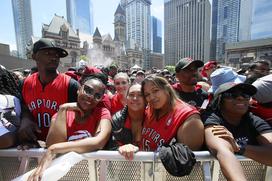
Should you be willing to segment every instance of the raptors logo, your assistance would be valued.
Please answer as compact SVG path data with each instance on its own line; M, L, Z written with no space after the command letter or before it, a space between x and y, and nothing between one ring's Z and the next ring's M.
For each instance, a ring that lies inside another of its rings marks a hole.
M80 131L75 131L72 136L71 135L68 139L68 141L74 141L82 139L89 137L93 137L92 136L87 130L78 130Z

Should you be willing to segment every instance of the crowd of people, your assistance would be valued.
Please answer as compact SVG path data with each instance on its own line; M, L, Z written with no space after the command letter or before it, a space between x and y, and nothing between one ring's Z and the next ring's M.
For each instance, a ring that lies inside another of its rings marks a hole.
M270 73L270 62L263 60L256 61L246 70L235 71L233 68L220 65L215 61L210 61L204 64L202 60L194 60L188 57L180 59L175 66L175 73L166 69L160 70L156 68L146 71L142 69L134 70L122 70L114 65L102 68L92 67L85 64L78 67L70 68L66 73L60 73L57 69L61 58L69 55L64 49L57 47L51 39L42 38L33 45L33 59L36 63L36 67L27 72L11 72L0 66L0 103L1 117L0 148L7 148L16 146L20 150L39 147L48 148L38 167L29 178L29 180L40 180L44 171L50 164L57 154L73 151L80 153L103 149L110 150L116 150L128 160L133 160L133 155L138 151L159 151L162 146L168 146L182 143L192 151L203 150L208 150L218 159L224 176L229 180L246 180L246 176L235 154L243 155L263 164L272 166L272 77Z

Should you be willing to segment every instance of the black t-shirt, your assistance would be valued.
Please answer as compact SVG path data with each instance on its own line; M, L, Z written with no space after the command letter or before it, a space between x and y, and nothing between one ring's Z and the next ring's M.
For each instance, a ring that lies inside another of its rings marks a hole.
M208 99L208 94L204 91L202 89L198 89L193 92L184 92L181 90L178 91L178 95L180 99L189 104L198 108L200 108L202 105L205 99Z
M258 145L257 138L260 134L262 134L272 132L272 128L271 127L267 122L251 113L245 115L239 125L235 126L230 124L226 121L223 118L220 113L213 113L209 116L208 116L206 120L204 120L204 124L205 126L212 125L221 125L227 128L233 135L233 136L237 142L247 142L247 144L254 145Z
M75 80L71 78L69 82L68 95L68 102L77 102L77 92L79 88L79 83Z

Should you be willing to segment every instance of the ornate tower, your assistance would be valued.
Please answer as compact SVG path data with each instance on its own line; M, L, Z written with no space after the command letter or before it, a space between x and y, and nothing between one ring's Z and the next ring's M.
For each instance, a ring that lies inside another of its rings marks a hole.
M97 27L96 27L95 31L93 35L93 43L98 44L96 45L101 46L102 42L102 37Z
M114 25L115 35L114 39L117 40L118 40L124 43L126 40L126 17L124 9L122 8L120 4L119 4L117 9L114 15Z

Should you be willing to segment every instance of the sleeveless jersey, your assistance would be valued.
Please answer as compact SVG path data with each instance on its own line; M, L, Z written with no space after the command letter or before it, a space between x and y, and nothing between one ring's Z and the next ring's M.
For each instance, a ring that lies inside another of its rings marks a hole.
M152 115L150 107L146 109L146 116L147 114L146 120L144 123L142 131L142 137L141 150L146 151L156 151L158 147L162 146L164 144L169 144L174 137L176 137L177 131L178 129L183 123L187 118L193 114L199 114L199 112L193 107L181 101L178 101L175 106L173 111L162 117L158 120L153 120Z
M95 136L96 130L100 120L104 119L111 120L111 116L109 110L105 108L101 107L96 107L93 111L92 113L86 121L82 123L79 123L75 121L75 112L73 111L67 111L66 116L66 121L67 137L67 141L72 141L82 139L87 137L91 137Z
M23 84L22 90L22 94L25 105L27 106L38 126L41 130L41 133L37 135L39 139L45 141L50 125L51 121L51 117L58 111L60 105L68 102L68 92L69 82L71 78L68 76L63 74L59 74L53 81L48 84L43 88L43 87L38 77L38 73L36 73L26 78Z

